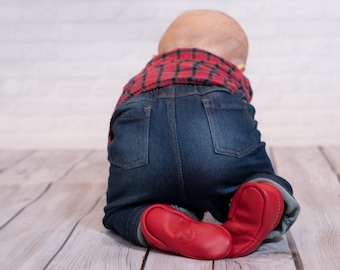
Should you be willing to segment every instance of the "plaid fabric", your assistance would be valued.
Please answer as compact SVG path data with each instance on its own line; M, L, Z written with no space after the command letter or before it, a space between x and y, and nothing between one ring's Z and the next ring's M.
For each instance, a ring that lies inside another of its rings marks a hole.
M194 49L179 49L160 55L155 56L138 75L132 78L124 88L121 96L117 104L116 108L132 97L157 88L178 84L204 85L209 86L219 86L227 88L232 93L238 91L242 91L250 102L252 95L252 90L248 79L238 69L235 65L215 55L203 50L192 48ZM113 119L111 119L108 142L112 142L114 135L112 132Z
M117 103L117 107L132 97L151 90L158 88L176 84L181 84L204 85L211 86L215 85L225 87L232 93L238 91L242 91L246 96L250 103L252 96L252 90L248 79L239 71L235 65L211 53L198 49L179 49L160 55L155 56L139 74L132 78L124 88L121 96Z

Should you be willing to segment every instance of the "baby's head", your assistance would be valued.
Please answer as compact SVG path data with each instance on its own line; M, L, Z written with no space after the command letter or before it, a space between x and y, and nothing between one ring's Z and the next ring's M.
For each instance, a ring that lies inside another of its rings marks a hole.
M187 11L175 19L170 25L161 38L158 47L158 53L161 54L179 48L197 48L205 50L227 60L237 66L242 71L244 70L248 53L248 40L244 31L237 21L222 12L210 10L194 10L192 11Z

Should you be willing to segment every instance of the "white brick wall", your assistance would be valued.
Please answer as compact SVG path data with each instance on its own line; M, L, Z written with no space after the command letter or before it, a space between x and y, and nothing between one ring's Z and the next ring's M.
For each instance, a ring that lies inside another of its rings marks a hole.
M340 2L336 0L297 0L293 1L273 0L217 0L213 1L199 0L67 0L54 1L32 0L0 0L0 148L71 147L105 148L110 116L124 84L141 69L156 51L158 39L169 23L184 10L195 8L209 8L222 10L239 20L249 35L250 53L246 75L251 81L255 94L253 102L257 109L257 117L264 139L272 145L340 144L340 75Z

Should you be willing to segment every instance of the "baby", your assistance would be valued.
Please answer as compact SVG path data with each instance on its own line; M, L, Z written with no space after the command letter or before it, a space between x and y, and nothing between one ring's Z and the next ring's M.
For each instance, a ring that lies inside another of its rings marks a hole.
M299 213L299 205L293 196L292 188L286 180L276 175L267 154L254 118L255 110L251 103L252 89L244 73L248 52L248 39L241 26L232 18L221 12L209 10L195 10L186 12L176 18L163 35L158 46L159 54L152 59L141 72L131 79L124 88L111 120L109 133L108 156L110 171L103 224L108 229L113 230L134 244L197 259L218 259L245 256L255 251L264 240L279 237L285 233L295 221ZM202 221L205 212L209 212L220 224L207 223Z

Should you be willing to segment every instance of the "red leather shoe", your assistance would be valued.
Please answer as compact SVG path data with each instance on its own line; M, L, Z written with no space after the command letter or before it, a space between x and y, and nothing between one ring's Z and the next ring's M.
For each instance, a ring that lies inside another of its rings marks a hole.
M245 256L255 251L267 237L269 233L273 231L279 223L284 211L284 203L283 198L279 190L274 186L265 182L247 182L239 187L232 200L228 217L229 220L221 225L228 230L232 238L232 248L228 256L229 258Z
M227 256L231 248L231 239L230 235L222 226L213 224L196 221L186 214L179 211L168 205L160 204L156 204L149 207L143 212L141 220L141 227L144 236L149 245L160 250L185 256L196 259L221 259Z

